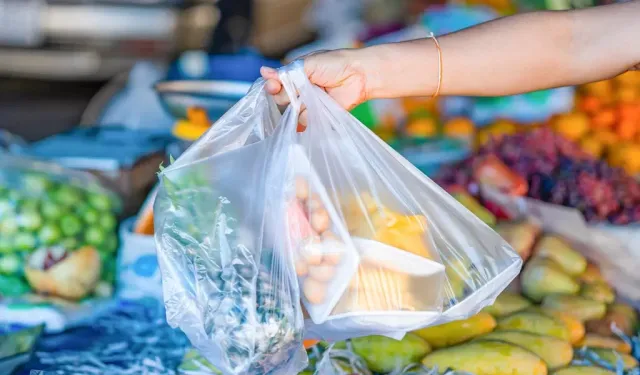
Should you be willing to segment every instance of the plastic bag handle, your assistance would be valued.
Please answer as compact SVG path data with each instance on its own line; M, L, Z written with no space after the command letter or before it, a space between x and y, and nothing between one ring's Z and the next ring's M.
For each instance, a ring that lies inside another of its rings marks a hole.
M291 104L296 111L299 113L302 103L299 97L299 90L305 85L310 83L304 70L304 60L295 60L295 61L279 69L278 74L284 89L288 96Z

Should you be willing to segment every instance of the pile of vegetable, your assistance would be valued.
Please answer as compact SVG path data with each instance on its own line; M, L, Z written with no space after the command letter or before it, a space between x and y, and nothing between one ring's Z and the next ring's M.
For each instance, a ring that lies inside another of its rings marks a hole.
M0 249L0 297L18 296L33 292L74 300L78 300L93 294L102 296L111 295L115 276L115 255L118 245L116 214L121 206L116 196L99 185L97 181L82 173L63 171L57 168L46 170L52 166L7 158L0 165Z

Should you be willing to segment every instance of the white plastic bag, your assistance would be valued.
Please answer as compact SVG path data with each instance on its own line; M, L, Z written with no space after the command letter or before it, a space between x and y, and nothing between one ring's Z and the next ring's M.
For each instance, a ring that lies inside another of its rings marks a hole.
M493 301L518 273L522 262L516 253L488 227L383 142L320 89L309 82L299 61L280 70L280 78L292 101L282 118L260 80L215 126L160 175L163 183L154 208L156 233L168 321L186 332L194 345L225 374L289 374L304 368L302 303L309 330L305 336L332 340L377 334L400 338L405 331L472 315ZM303 102L308 112L308 127L303 133L296 132L298 115ZM267 284L271 299L265 312L263 285ZM273 326L263 326L263 315L273 319Z

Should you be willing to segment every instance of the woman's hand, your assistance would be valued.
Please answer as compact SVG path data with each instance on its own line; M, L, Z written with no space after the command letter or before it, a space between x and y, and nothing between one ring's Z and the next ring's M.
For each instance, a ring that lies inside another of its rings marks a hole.
M305 72L312 83L322 88L343 107L349 110L368 99L370 90L368 84L376 75L368 72L355 50L335 50L337 51L322 52L310 55L303 59ZM266 81L266 89L269 94L273 95L279 105L285 105L289 103L289 99L279 80L277 70L266 67L261 67L261 75ZM305 124L304 109L301 115L301 123Z

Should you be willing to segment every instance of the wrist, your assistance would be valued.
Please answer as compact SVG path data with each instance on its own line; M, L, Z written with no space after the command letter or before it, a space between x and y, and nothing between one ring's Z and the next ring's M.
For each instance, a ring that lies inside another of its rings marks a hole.
M375 46L354 50L352 50L353 54L352 58L354 69L360 73L364 79L365 86L364 88L367 100L374 99L384 98L386 94L385 90L388 86L385 81L385 76L382 69L383 63L382 54L380 50L382 46Z

